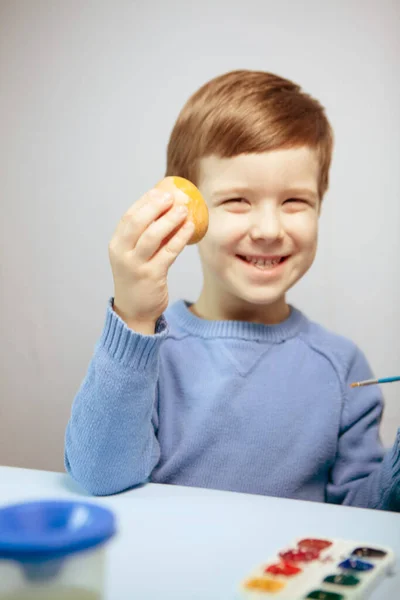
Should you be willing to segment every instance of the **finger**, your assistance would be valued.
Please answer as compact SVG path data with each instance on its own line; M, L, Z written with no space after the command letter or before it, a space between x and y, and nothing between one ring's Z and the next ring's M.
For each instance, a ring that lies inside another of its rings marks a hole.
M138 240L142 234L151 223L161 217L167 211L171 208L174 200L171 194L157 190L151 190L142 197L142 198L132 205L128 211L122 217L116 229L113 239L114 246L121 251L126 251L131 250L135 247Z
M147 261L155 254L168 238L173 236L177 230L182 225L188 214L187 206L179 205L174 207L157 220L152 222L140 237L135 247L135 257L142 261Z
M157 188L153 188L148 190L145 194L134 203L127 212L132 211L130 210L138 209L142 207L146 204L153 199L156 200L165 196L171 195L173 198L174 194L169 190L165 190Z
M192 236L194 229L194 225L192 221L186 220L178 230L160 249L155 255L150 262L150 264L154 262L165 271L170 267L187 244Z

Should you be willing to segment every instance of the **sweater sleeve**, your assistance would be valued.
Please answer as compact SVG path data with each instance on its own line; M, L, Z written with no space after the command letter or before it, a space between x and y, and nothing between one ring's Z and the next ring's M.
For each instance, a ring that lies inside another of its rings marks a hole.
M167 326L163 316L158 320L155 335L141 335L130 330L109 305L103 331L94 353L85 378L74 400L65 438L65 466L68 473L93 495L107 495L117 493L146 481L159 460L160 450L156 436L158 375L160 346L167 333Z
M383 408L383 398L378 385L350 388L350 383L374 377L362 352L356 348L345 382L343 410L336 459L332 468L327 489L327 501L366 508L375 508L400 511L400 429L392 449L385 452L379 437L379 429Z

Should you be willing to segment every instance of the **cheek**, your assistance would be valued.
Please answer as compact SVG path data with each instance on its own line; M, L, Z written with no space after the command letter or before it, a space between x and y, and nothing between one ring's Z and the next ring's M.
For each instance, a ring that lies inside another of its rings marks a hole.
M246 233L247 229L247 223L243 215L237 215L225 213L221 214L216 212L214 213L210 212L209 225L207 233L204 239L200 242L199 247L202 248L220 248L227 247L238 242Z
M312 250L316 248L318 237L318 216L313 213L308 213L299 213L295 215L291 215L286 224L286 232L295 242L299 249L307 249Z

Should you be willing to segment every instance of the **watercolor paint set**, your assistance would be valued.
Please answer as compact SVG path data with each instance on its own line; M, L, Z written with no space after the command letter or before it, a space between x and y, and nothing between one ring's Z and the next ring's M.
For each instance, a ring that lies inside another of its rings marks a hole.
M296 540L280 551L272 558L254 569L240 584L240 597L249 600L265 600L270 597L279 600L362 600L369 595L382 579L394 572L395 558L393 551L389 548L363 542L339 539L304 538Z

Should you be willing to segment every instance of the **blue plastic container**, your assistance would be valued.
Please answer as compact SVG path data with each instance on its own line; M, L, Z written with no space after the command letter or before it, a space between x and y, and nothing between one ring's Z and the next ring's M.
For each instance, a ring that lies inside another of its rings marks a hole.
M101 506L84 502L60 501L40 501L19 504L0 508L0 600L98 600L103 598L105 569L105 544L115 533L115 519L112 512Z

